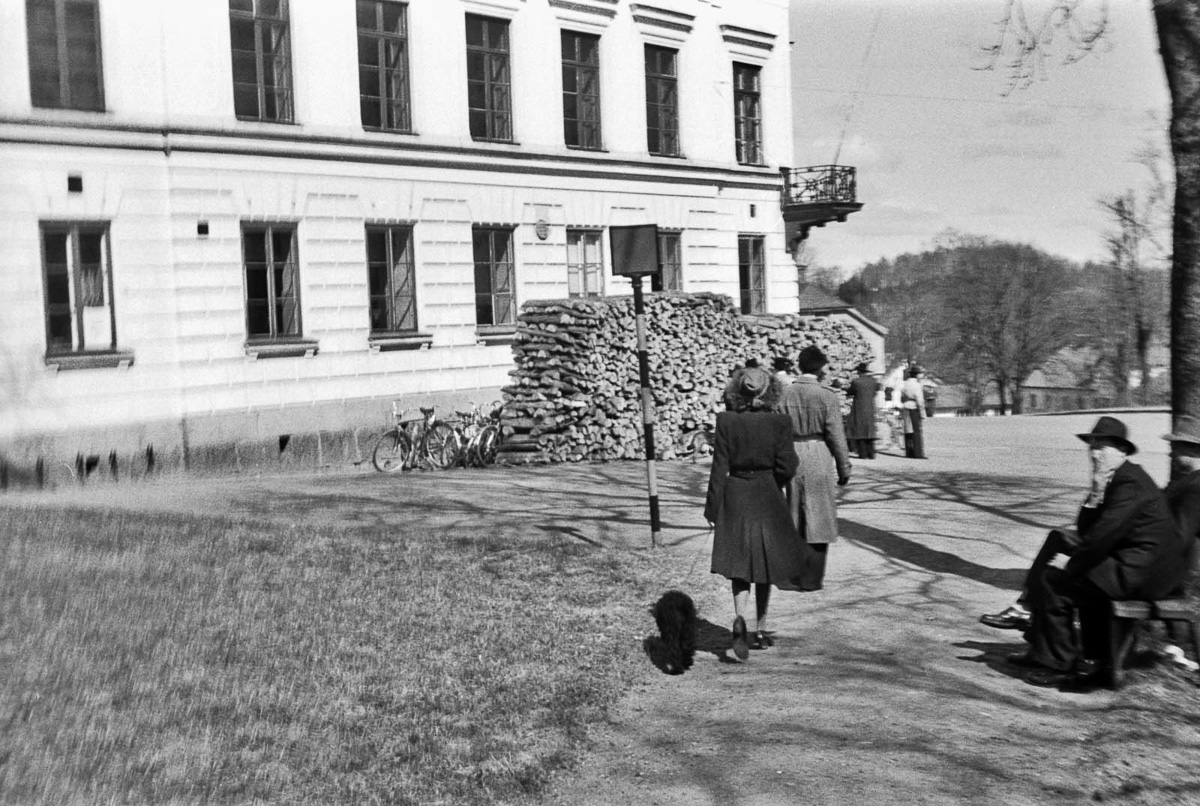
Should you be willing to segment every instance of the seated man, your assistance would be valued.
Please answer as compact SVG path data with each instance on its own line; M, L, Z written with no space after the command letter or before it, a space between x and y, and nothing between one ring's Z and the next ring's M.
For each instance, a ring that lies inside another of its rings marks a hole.
M1016 608L980 620L991 626L1024 629L1029 651L1010 657L1011 662L1035 668L1025 679L1035 685L1097 682L1108 670L1091 675L1081 673L1106 655L1106 613L1110 599L1159 598L1179 586L1186 567L1182 560L1187 548L1173 525L1164 496L1143 468L1126 460L1138 449L1127 437L1127 429L1119 419L1101 416L1090 433L1077 435L1088 444L1092 465L1092 489L1077 518L1078 531L1053 530L1028 572L1022 598L1030 616L1023 620ZM1083 634L1077 636L1072 621L1078 610Z

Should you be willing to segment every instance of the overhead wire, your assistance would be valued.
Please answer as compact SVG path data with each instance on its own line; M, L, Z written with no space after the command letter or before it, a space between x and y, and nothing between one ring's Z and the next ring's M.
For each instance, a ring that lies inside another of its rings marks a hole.
M846 114L833 159L832 164L837 166L842 147L850 124L866 85L869 76L875 40L883 10L885 4L879 4L876 9L875 15L859 70L850 106Z

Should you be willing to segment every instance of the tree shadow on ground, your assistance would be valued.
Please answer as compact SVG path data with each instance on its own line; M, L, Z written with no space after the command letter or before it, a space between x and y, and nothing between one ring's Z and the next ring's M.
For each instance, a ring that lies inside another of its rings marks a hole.
M997 569L975 563L951 553L930 548L910 539L879 529L839 518L839 528L841 535L849 540L871 548L889 557L941 574L952 574L1003 589L1017 591L1021 590L1026 573L1026 568Z

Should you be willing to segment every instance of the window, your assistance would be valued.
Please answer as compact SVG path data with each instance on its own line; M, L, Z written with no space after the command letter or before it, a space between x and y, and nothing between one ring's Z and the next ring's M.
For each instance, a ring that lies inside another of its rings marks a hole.
M115 316L108 238L108 225L104 223L42 223L41 228L47 345L47 355L78 353L86 351L112 351L116 349Z
M364 128L411 133L411 100L409 83L407 9L406 4L384 0L357 0L359 81L361 121Z
M667 232L660 230L658 236L658 251L661 274L652 276L651 291L671 290L682 291L681 235L677 232Z
M283 340L301 335L298 263L296 253L296 230L292 224L248 224L243 226L243 254L245 277L247 335L249 342Z
M592 230L567 229L567 253L568 295L572 297L601 296L602 261L601 254L601 232Z
M679 137L677 70L677 51L651 45L645 45L647 137L649 154L666 156L676 156L680 155Z
M293 121L290 55L290 42L287 0L229 0L235 114L240 118L279 122Z
M511 84L509 57L509 26L508 21L467 14L466 19L469 123L471 136L478 140L512 141Z
M737 156L738 163L758 165L763 164L762 139L760 74L761 67L734 63L733 67L735 132Z
M97 0L26 0L26 15L31 93L33 107L104 111L101 59L99 11Z
M600 149L599 46L599 36L563 31L561 37L564 139L566 145L586 149Z
M508 229L476 227L473 231L473 242L476 308L476 323L481 326L514 325L516 321L515 300L515 271L512 249L512 232Z
M763 236L749 235L739 235L738 244L740 303L740 309L743 314L766 313L765 296L765 275L764 242Z
M417 320L415 277L412 242L412 228L407 226L366 226L366 236L370 321L371 333L381 333L416 330Z

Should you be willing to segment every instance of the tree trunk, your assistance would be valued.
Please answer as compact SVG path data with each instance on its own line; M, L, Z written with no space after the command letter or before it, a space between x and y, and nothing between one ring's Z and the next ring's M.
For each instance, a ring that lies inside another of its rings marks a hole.
M1191 0L1154 0L1154 11L1160 50L1171 98L1170 142L1176 173L1173 225L1173 249L1171 267L1171 333L1172 415L1175 422L1182 415L1200 416L1200 6Z

